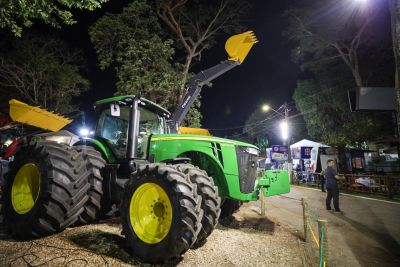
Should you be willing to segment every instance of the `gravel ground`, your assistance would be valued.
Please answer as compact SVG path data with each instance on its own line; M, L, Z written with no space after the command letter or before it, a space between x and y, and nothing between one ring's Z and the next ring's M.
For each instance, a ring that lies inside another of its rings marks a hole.
M272 218L260 217L250 205L246 204L231 219L222 221L208 239L207 243L199 248L189 250L180 261L168 265L189 266L305 266L305 249L304 244L299 237L298 233L287 228ZM48 237L26 242L18 242L5 235L0 236L0 266L149 266L140 263L131 257L126 248L124 238L120 235L121 229L117 218L102 221L98 224L69 228L61 233Z

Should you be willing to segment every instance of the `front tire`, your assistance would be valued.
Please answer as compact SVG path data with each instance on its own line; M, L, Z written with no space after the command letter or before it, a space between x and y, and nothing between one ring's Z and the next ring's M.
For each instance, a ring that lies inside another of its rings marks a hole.
M50 235L61 231L74 223L78 220L78 216L83 212L83 205L87 202L87 197L86 193L89 187L88 181L88 174L83 159L82 154L65 145L61 145L54 142L44 142L39 142L23 147L16 153L14 161L11 163L10 170L7 175L4 193L4 219L7 226L18 238L25 239Z
M112 206L110 202L106 199L104 195L104 191L103 178L101 172L105 166L106 162L103 158L100 152L99 152L92 147L82 145L84 146L78 146L72 147L76 150L83 155L89 174L88 182L90 185L89 189L87 193L88 199L84 206L84 210L78 219L78 224L88 224L93 222L100 218L106 214L110 211Z
M149 164L140 167L132 176L125 188L123 197L120 209L123 232L134 255L142 261L147 263L158 264L166 263L178 259L194 244L201 229L201 221L203 214L201 207L201 198L196 191L196 185L192 184L185 174L177 170L173 165L157 164Z
M199 234L195 245L200 246L205 243L206 239L212 232L215 228L218 223L221 211L220 204L221 206L221 198L219 197L218 188L214 183L213 178L208 176L206 172L195 166L191 164L176 164L177 169L188 175L192 183L197 184L197 192L202 198L201 208L203 209L204 213L202 221L202 228Z

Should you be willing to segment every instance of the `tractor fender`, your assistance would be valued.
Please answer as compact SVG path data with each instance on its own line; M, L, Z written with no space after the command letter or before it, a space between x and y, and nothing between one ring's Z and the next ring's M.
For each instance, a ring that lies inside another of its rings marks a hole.
M174 165L184 163L190 163L190 158L186 158L178 157L179 158L175 158L163 160L161 162L163 163L170 164Z
M219 191L219 195L229 195L229 188L227 184L227 179L224 172L223 168L217 159L205 153L197 151L187 151L182 153L177 157L182 158L189 158L191 163L192 164L207 172L208 175L214 179L214 183L218 186Z
M94 148L101 153L103 157L107 162L108 163L117 163L117 160L113 152L104 144L98 140L97 139L85 138L86 139L82 139L73 145L74 146L80 146L84 145L93 147Z

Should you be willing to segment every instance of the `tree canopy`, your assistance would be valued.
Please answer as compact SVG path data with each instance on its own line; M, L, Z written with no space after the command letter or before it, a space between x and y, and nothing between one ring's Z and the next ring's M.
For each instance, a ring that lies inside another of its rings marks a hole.
M266 149L269 145L271 138L274 134L273 127L276 121L274 120L276 117L275 115L267 114L258 108L249 116L245 123L245 125L242 131L242 138L246 141L252 143L261 149L263 155Z
M80 9L93 10L100 7L102 3L109 1L107 0L82 0L78 1L74 0L35 0L31 1L27 0L2 0L0 3L0 28L6 28L12 31L17 36L21 36L23 28L31 27L36 20L41 21L54 27L59 27L63 24L71 25L75 23L71 10L76 9Z
M14 97L30 104L42 106L56 112L63 113L72 111L74 107L71 103L72 98L79 95L89 88L89 82L81 76L80 71L82 68L82 60L79 51L70 49L64 42L54 37L50 37L27 35L20 39L4 39L0 44L0 91L4 97L2 100Z
M107 14L98 20L89 30L90 36L98 56L100 67L103 69L111 67L115 69L116 75L118 79L117 86L117 94L139 94L169 109L174 108L176 94L179 87L179 77L181 67L177 64L173 64L172 59L174 52L171 39L164 39L161 37L162 31L158 19L151 6L143 0L131 2L120 14Z
M240 32L244 27L244 17L249 10L250 5L248 1L230 0L211 1L207 3L197 0L188 2L187 0L158 0L156 6L158 16L172 33L177 46L185 51L185 57L182 81L177 101L178 103L183 96L184 86L193 60L201 61L202 51L210 48L216 44L216 39L220 33L224 33L228 34Z
M333 145L342 146L365 147L369 141L380 141L393 134L391 116L389 112L374 113L370 112L356 113L351 113L348 100L347 91L356 87L371 86L393 86L393 80L393 61L390 52L390 45L388 32L383 31L378 27L387 25L382 19L378 10L382 11L382 7L376 6L363 6L345 1L332 0L321 2L313 0L300 1L299 7L288 10L284 15L288 18L288 26L283 34L293 45L292 55L295 62L300 63L306 78L298 80L293 97L299 111L303 114L309 137Z
M288 20L288 26L283 34L288 40L293 41L296 45L292 51L292 55L295 62L301 63L304 70L316 71L322 67L341 61L351 72L358 87L365 85L365 79L363 79L360 60L360 48L368 46L372 46L379 42L381 37L374 25L377 24L377 17L381 14L382 8L377 5L371 6L364 6L360 3L346 1L330 0L326 1L304 0L298 2L299 7L287 10L284 15Z
M181 74L179 84L179 89L176 95L175 105L178 105L184 95L186 88L185 86L190 74L190 69L194 61L201 61L203 51L212 47L216 44L218 36L223 33L227 34L236 33L244 29L244 17L248 13L250 6L249 1L245 0L227 0L211 1L207 2L198 0L191 1L183 0L156 0L156 13L168 30L168 38L175 40L174 46L185 53ZM200 98L196 100L187 117L193 127L200 127L202 115L199 110L201 104Z
M216 36L220 33L232 31L245 10L243 3L247 1L223 0L210 3L208 2L194 1L189 4L185 1L160 1L150 2L142 0L136 0L131 3L119 14L107 14L98 20L89 30L90 35L98 56L101 68L114 67L118 79L117 94L133 94L140 93L151 100L160 104L173 111L183 96L186 89L185 85L190 72L190 67L194 59L200 60L202 51L214 45ZM186 123L194 127L201 127L201 115L198 110L201 104L200 97L195 102L186 119ZM244 7L235 13L234 8ZM184 60L180 60L182 53L184 54Z
M350 112L349 102L347 93L348 89L354 87L354 81L351 75L341 65L337 68L332 68L320 74L316 78L298 81L294 93L293 98L299 111L302 113L307 126L308 134L312 139L332 145L346 147L344 146L363 148L367 148L368 141L382 141L389 136L393 135L392 123L390 113L386 112Z

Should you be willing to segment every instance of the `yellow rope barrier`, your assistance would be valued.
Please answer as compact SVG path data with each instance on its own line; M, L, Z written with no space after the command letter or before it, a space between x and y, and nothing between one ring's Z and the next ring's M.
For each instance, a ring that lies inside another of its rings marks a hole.
M311 225L309 223L308 221L307 224L309 228L313 238L316 243L319 249L319 243L318 239L317 239L315 234L312 229ZM326 262L324 259L323 266L326 267Z
M319 249L319 243L318 239L317 239L315 234L309 222L307 222L307 224L309 228L313 238ZM297 217L301 217L293 212L289 211L285 209L283 209L275 205L271 202L269 202L269 204L282 211L287 213L291 215L295 215ZM326 262L324 259L323 266L326 267Z
M319 243L318 239L317 239L315 234L312 229L311 225L310 225L308 221L307 224L311 232L312 236L318 247L319 247Z

